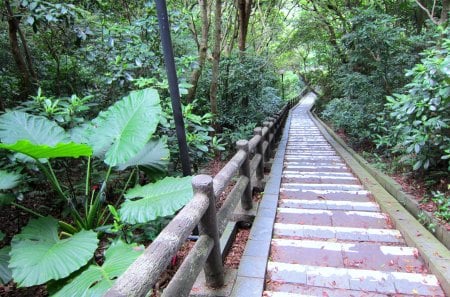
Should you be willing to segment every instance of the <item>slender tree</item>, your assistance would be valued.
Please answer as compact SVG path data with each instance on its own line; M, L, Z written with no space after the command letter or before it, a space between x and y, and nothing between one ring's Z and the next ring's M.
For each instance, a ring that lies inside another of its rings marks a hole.
M192 86L189 90L185 100L191 103L195 96L198 83L200 77L202 73L205 63L207 55L208 43L208 38L210 23L210 9L208 4L206 0L198 0L199 5L201 14L201 37L199 42L197 42L199 56L198 61L198 66L192 73L190 79L190 83ZM194 26L194 31L196 35L196 33Z
M250 17L252 10L252 0L236 0L236 4L238 12L239 33L238 40L238 46L240 53L244 53L246 49L246 45L247 35L249 25Z
M219 67L221 48L221 41L222 41L221 37L222 15L222 0L215 0L215 11L214 34L214 45L213 52L212 71L212 75L210 89L210 97L211 113L217 116L217 95L218 85L219 71Z
M11 50L12 55L19 71L21 75L21 98L22 100L26 99L31 92L33 87L33 83L37 81L37 76L34 69L31 57L26 39L20 27L20 16L15 15L12 8L11 4L9 0L4 0L4 4L6 12L8 24L8 33ZM22 54L21 48L24 50Z

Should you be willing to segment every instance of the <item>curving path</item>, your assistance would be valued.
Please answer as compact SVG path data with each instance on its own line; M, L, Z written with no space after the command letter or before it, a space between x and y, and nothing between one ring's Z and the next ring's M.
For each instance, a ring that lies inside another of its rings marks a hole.
M428 272L416 248L407 246L400 232L394 228L388 216L381 211L379 206L323 135L310 116L309 111L314 102L315 96L309 93L291 113L289 129L283 138L274 161L275 172L267 184L264 197L253 226L239 270L232 296L263 296L280 297L315 296L445 296L436 277ZM276 171L277 166L281 169L278 178Z

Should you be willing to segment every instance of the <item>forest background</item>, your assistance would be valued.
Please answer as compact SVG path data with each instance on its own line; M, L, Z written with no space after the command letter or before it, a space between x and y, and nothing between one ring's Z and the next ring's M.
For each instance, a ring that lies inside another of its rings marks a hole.
M448 17L450 1L422 0L381 1L361 0L268 0L202 1L167 1L190 157L195 172L207 161L217 157L226 159L233 152L235 140L248 138L265 118L279 110L286 100L295 98L304 87L321 94L315 111L347 139L349 143L379 168L388 173L412 178L409 182L425 188L424 201L432 203L436 217L445 223L450 220L449 180L450 158L450 70ZM168 176L178 176L180 164L154 1L53 1L2 0L0 4L0 146L0 177L9 183L0 184L1 211L7 223L1 233L2 247L0 257L15 264L3 266L2 283L8 283L12 278L22 286L41 284L61 279L68 283L75 277L72 273L92 259L92 251L86 251L85 259L70 269L70 274L59 274L44 280L29 280L20 275L26 268L9 248L10 243L19 251L26 234L16 235L28 222L29 216L17 217L17 209L34 214L42 226L57 228L49 213L59 220L59 226L69 237L83 230L95 230L95 235L83 234L97 249L96 236L105 233L117 235L128 243L141 243L154 237L164 220L159 218L173 214L188 198L150 217L143 217L131 203L133 186L149 183L168 190L180 181L168 180ZM114 135L107 135L112 123L130 120L138 127L147 126L137 147L148 150L145 164L138 164L131 158L140 152L115 145ZM61 147L76 153L56 155L42 146L67 144L69 140L88 146ZM123 110L143 111L140 116L123 115ZM126 156L111 155L109 149L116 148ZM13 133L19 125L30 129ZM26 153L29 147L43 154ZM65 287L58 283L53 292ZM190 183L183 180L180 187ZM87 178L82 172L87 167Z

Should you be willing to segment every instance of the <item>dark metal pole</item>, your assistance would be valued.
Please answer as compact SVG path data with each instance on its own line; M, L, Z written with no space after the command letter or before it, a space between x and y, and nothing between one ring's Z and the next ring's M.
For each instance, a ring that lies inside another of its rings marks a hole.
M185 176L191 175L190 158L189 160L188 148L186 138L179 91L172 45L170 31L167 9L165 0L155 0L157 12L164 57L168 79L172 106L179 148L183 174Z

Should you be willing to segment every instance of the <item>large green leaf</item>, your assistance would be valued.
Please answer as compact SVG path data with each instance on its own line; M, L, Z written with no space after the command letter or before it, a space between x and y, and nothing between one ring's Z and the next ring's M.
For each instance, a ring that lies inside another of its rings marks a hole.
M102 266L95 265L91 265L83 272L75 278L52 297L81 296L89 297L87 296L102 296L114 283L115 279L123 273L136 259L144 250L144 246L137 246L136 244L130 245L120 241L116 241L105 251L105 261Z
M170 152L167 146L167 138L165 137L161 139L153 139L148 142L141 151L127 162L123 164L119 164L117 168L119 170L123 170L129 167L139 165L137 166L142 166L148 169L153 170L160 172L166 172L169 161Z
M0 284L4 284L8 283L11 279L12 277L11 275L11 271L8 267L10 256L9 257L10 248L11 247L7 246L0 249Z
M50 280L55 280L63 278L87 264L92 257L97 247L98 242L97 235L94 231L90 231L83 230L66 239L59 239L58 234L58 221L50 216L36 219L30 221L20 234L15 235L12 241L10 254L11 258L9 266L12 270L13 277L20 287L24 287L42 284Z
M18 173L9 172L2 170L0 170L0 190L6 190L11 189L15 187L19 184L22 175Z
M31 115L24 112L16 111L8 112L0 116L0 142L9 144L13 144L21 140L28 140L32 143L38 145L46 145L51 147L56 145L59 143L69 142L70 140L62 127L59 126L54 122L44 117L40 116Z
M32 143L28 140L22 140L12 144L4 144L0 143L0 148L2 148L21 153L29 156L35 159L46 159L62 157L71 157L88 156L92 155L92 148L85 144L80 144L72 142L68 143L59 143L52 147L45 145L37 145Z
M149 184L144 186L138 186L129 190L125 195L126 200L122 205L120 211L120 216L124 221L132 224L148 222L157 218L174 214L178 210L191 200L193 194L191 182L192 177L187 177L180 178L168 177L153 184Z
M89 144L93 147L95 156L104 156L106 165L116 166L127 162L142 150L155 131L160 118L161 108L158 94L156 90L152 89L145 89L132 92L121 100L117 102L106 111L99 114L97 118L93 120L92 124L88 131Z
M22 153L36 159L44 159L62 157L71 157L88 156L92 155L92 150L87 144L79 144L71 142L69 137L64 130L54 122L44 117L32 115L23 112L16 111L3 114L0 118L0 148L7 149L16 152Z

